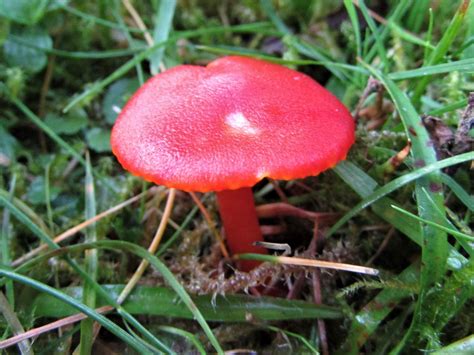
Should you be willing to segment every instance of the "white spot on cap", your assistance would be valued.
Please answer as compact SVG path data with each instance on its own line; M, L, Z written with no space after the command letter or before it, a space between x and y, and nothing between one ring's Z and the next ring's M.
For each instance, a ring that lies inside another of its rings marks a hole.
M226 116L225 123L234 130L240 133L248 135L256 135L260 133L259 129L253 126L251 122L240 112L235 112Z

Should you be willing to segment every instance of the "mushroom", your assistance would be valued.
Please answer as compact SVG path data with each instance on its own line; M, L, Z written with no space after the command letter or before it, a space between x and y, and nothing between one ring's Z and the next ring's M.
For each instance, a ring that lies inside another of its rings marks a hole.
M154 183L187 191L209 192L216 191L219 209L225 233L226 241L231 253L257 252L264 253L263 248L255 246L254 242L263 240L255 209L251 187L264 178L289 180L318 174L345 158L354 140L354 122L349 112L338 99L308 76L280 65L246 57L228 56L210 62L207 66L179 65L149 79L126 104L113 127L111 139L112 150L123 167L132 173ZM255 266L256 262L240 261L240 269L248 271Z

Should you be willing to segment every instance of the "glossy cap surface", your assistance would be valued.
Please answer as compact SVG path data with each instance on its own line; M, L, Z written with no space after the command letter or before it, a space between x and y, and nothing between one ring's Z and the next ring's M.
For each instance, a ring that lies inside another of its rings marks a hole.
M349 112L338 99L308 76L285 67L260 60L236 56L217 59L206 67L186 65L177 66L150 79L136 92L123 109L113 128L111 141L113 151L124 168L135 174L155 183L190 191L215 191L252 186L264 177L288 180L317 174L333 166L345 157L354 140L354 122Z

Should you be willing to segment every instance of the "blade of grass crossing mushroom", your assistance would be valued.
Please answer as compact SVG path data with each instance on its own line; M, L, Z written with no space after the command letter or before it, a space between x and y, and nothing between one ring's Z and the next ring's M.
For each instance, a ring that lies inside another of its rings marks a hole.
M0 276L8 278L31 287L41 292L43 292L53 296L61 300L75 308L79 311L84 313L101 324L112 333L121 339L141 354L149 353L151 349L140 342L107 318L69 296L47 285L25 276L12 271L10 271L0 268Z
M86 154L86 166L85 189L85 220L93 218L96 214L96 208L94 182L92 174L92 169L89 154ZM93 333L93 327L94 321L91 319L87 319L82 321L81 320L79 352L82 355L86 355L91 353L94 338ZM97 281L98 269L98 249L90 249L85 252L85 270L94 281ZM96 293L93 287L89 283L84 283L83 303L92 309L96 308ZM97 241L97 231L94 223L86 228L85 241L91 243ZM77 348L75 352L77 354Z
M117 308L122 317L135 326L146 338L150 343L164 351L168 348L155 337L133 317L116 303L114 299L111 298L103 288L90 278L86 271L81 268L78 264L67 256L65 256L65 261L84 279L93 286L96 292L107 299L109 303ZM10 212L34 234L42 241L47 244L54 251L51 253L58 253L60 248L48 235L28 218L23 212L2 196L0 194L0 205L1 205L10 210Z

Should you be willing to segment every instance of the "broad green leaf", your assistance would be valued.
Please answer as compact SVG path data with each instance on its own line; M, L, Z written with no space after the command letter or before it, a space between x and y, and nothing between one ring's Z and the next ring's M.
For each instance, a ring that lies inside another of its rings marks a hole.
M338 308L315 304L311 302L265 297L256 297L244 295L229 295L223 296L215 296L211 295L193 296L192 299L207 321L240 322L245 322L249 313L257 319L266 320L314 319L319 318L334 319L342 317L342 313ZM177 301L176 292L169 288L163 287L137 286L124 303L123 307L132 314L156 315L189 319L193 319L193 315L186 305L182 302ZM35 316L44 317L65 317L75 313L75 309L46 294L41 294L34 301ZM77 300L81 299L83 295L83 287L70 287L62 291ZM117 298L123 289L124 285L104 285L104 287L113 298ZM100 306L107 304L102 298L98 300Z
M47 64L47 56L42 49L49 50L52 48L52 40L46 31L39 27L27 27L13 26L4 44L4 55L7 62L10 66L18 66L32 72L37 72L42 70ZM31 45L33 45L40 48L32 48Z
M100 153L103 152L107 152L111 151L110 138L110 132L111 131L96 127L88 131L86 135L87 143L90 148L95 151Z
M0 166L8 166L15 158L16 152L19 147L19 143L13 136L9 134L7 130L0 125Z
M138 80L129 78L125 78L117 81L109 87L105 95L102 106L105 117L107 123L112 124L114 123L118 115L119 111L134 92L138 89L139 85Z
M10 29L10 22L8 21L2 21L4 20L0 21L0 45L2 45L6 39L9 33Z
M88 118L86 112L82 109L76 109L71 111L65 116L59 116L53 113L47 114L45 118L45 124L50 127L52 131L58 134L64 134L68 135L77 133L82 129L86 127L88 123Z
M37 176L29 186L27 192L27 197L28 201L32 204L46 204L46 191L45 180L43 176ZM50 190L50 200L52 201L59 195L60 189L51 185Z
M16 22L27 25L30 25L34 24L40 20L44 14L49 0L0 0L0 15L9 19Z

